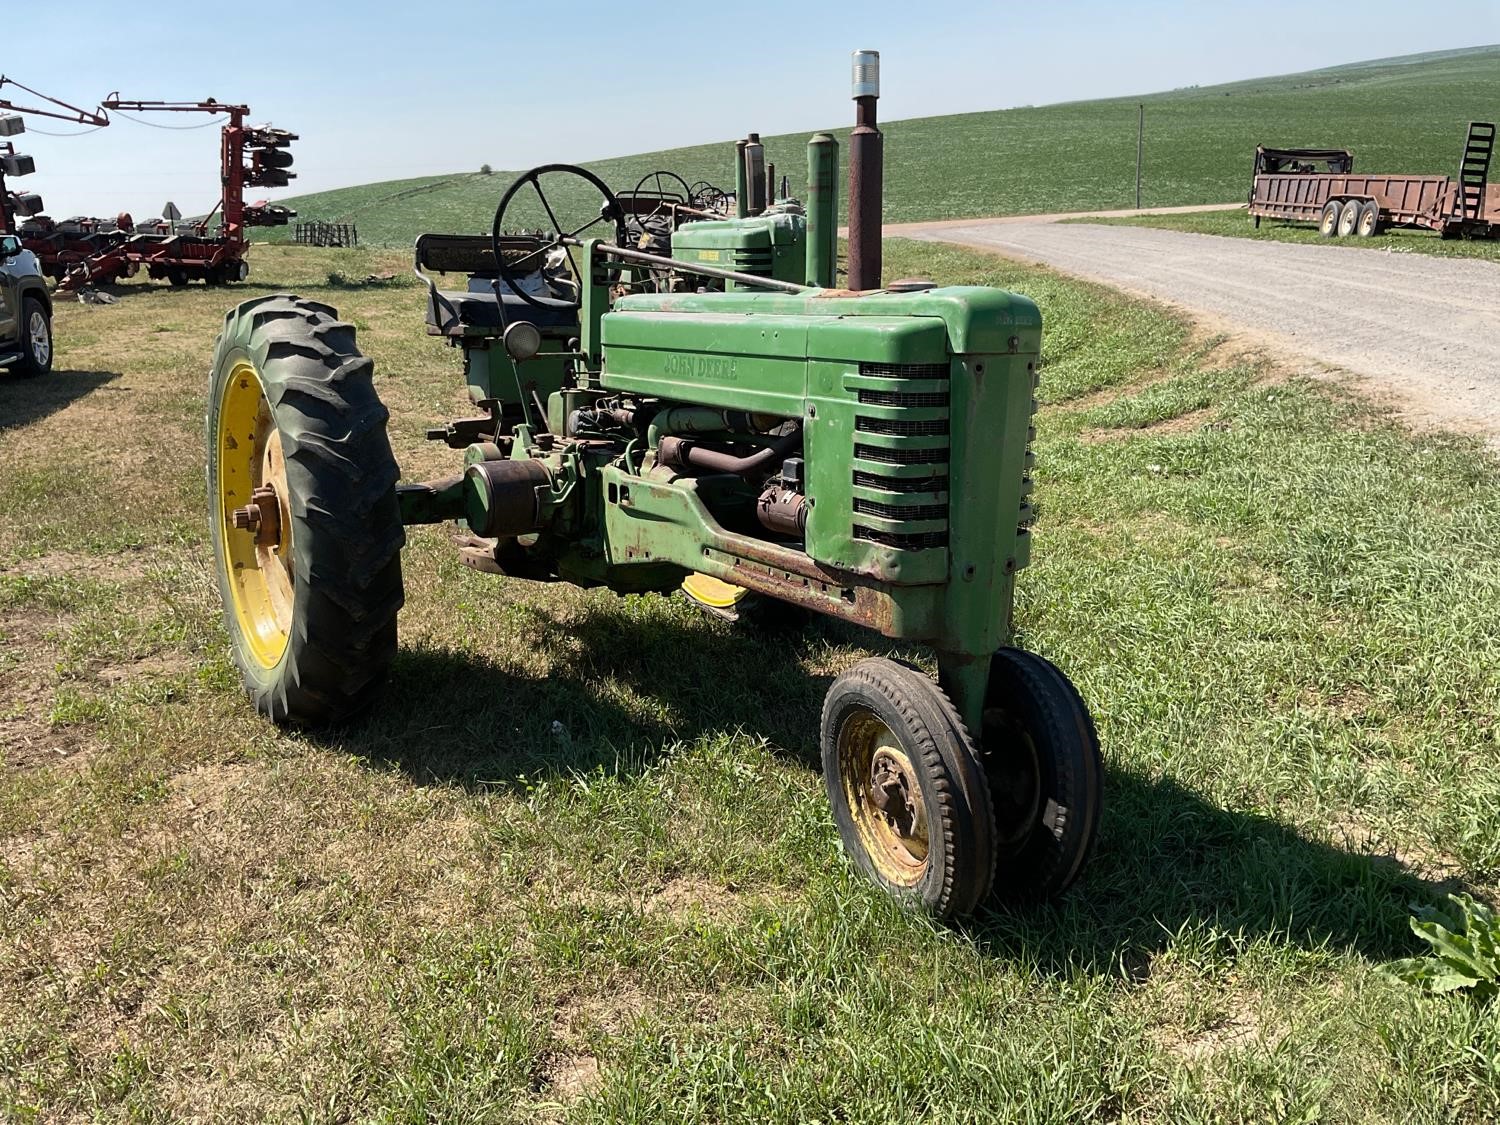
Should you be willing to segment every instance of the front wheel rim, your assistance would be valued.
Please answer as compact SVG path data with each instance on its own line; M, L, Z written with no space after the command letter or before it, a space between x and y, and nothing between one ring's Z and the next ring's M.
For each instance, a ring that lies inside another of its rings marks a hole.
M861 847L880 877L891 885L914 888L926 872L931 852L925 795L917 768L891 728L874 711L862 708L848 715L838 730L837 747L840 780Z
M286 650L291 632L294 596L294 557L291 515L280 431L275 424L259 375L250 363L241 361L234 366L221 392L215 448L217 489L216 516L222 549L221 559L236 624L256 662L267 669L276 667ZM266 531L236 526L236 512L258 504L265 515Z
M33 357L36 364L45 367L49 362L51 355L50 333L47 319L44 313L37 311L32 314L29 324L29 333Z

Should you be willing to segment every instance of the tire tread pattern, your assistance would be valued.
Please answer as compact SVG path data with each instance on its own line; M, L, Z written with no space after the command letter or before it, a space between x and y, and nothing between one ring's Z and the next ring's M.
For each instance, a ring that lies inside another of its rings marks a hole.
M280 294L246 301L228 313L215 351L208 434L212 452L219 384L240 354L255 364L282 437L293 519L295 592L292 636L280 666L267 672L242 649L226 588L225 619L235 660L257 709L277 723L308 727L347 720L372 704L397 649L397 615L404 602L400 558L405 539L395 489L399 473L386 433L387 411L374 391L372 361L358 353L353 326L338 320L334 308L292 295ZM217 535L216 494L211 455L209 490L212 523Z

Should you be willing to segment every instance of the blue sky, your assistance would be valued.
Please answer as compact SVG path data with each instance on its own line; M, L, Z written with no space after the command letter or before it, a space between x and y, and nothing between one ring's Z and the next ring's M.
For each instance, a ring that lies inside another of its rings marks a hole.
M272 0L229 8L162 0L122 13L119 3L50 1L10 7L0 28L0 72L71 102L93 104L116 89L126 98L240 101L252 106L252 118L298 131L294 185L269 198L351 184L478 168L515 169L546 161L577 161L725 139L755 130L768 134L816 129L848 120L848 53L865 46L883 52L882 117L892 119L1159 91L1387 56L1500 41L1500 1L1467 6L1461 31L1411 17L1411 4L1394 0L1261 0L1253 6L1209 0L1056 0L1030 3L862 2L715 4L440 0L436 2L288 3ZM155 214L169 197L191 214L217 200L217 129L155 129L123 119L99 132L63 138L39 134L71 127L37 118L23 148L36 158L38 173L19 184L44 195L50 214ZM157 125L199 125L194 115L152 115Z

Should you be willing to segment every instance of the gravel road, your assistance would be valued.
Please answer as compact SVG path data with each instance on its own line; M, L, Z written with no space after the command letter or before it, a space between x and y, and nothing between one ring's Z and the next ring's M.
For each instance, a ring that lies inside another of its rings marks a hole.
M1044 264L1170 303L1246 333L1287 354L1306 357L1363 377L1358 386L1395 406L1414 421L1486 435L1492 446L1500 446L1500 264L1334 246L1263 242L1155 229L1008 219L888 226L886 235L969 245Z

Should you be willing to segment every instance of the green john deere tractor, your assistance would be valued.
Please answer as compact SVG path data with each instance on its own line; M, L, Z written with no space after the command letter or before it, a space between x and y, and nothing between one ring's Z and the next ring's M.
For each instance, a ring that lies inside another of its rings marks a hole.
M840 618L933 649L938 679L893 659L868 658L837 678L827 693L819 734L828 794L848 855L879 884L943 916L968 914L987 901L1057 895L1077 877L1097 832L1102 770L1089 710L1066 677L1044 658L1011 647L1013 586L1030 553L1030 447L1042 323L1032 301L997 289L912 282L854 290L835 287L837 145L824 135L810 143L807 206L748 190L761 173L749 143L738 147L736 193L614 193L589 171L557 164L530 170L503 194L489 236L426 235L416 243L417 272L427 280L426 330L461 350L475 413L428 432L463 454L450 478L402 485L367 359L333 308L286 294L246 301L228 314L214 357L208 425L212 535L232 652L257 709L281 724L338 722L373 706L396 651L404 525L458 521L464 562L484 572L632 592L688 590L700 603L728 611L747 596ZM512 235L523 200L540 201L552 231ZM592 193L589 223L563 222L553 199ZM467 274L466 288L441 288L432 274Z

